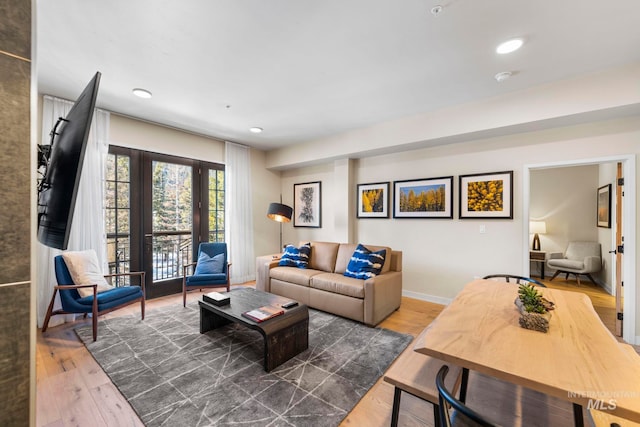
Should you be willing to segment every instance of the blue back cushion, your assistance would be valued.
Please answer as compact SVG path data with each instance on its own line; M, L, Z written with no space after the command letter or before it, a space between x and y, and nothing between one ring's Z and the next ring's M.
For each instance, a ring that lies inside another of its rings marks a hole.
M386 248L376 252L372 252L360 243L359 243L352 256L345 272L344 276L365 280L374 277L379 274L384 264L386 256Z
M310 257L311 249L310 243L306 243L298 248L292 245L287 245L284 252L278 265L281 266L303 268L307 268L309 261Z
M206 274L215 274L224 272L224 254L222 253L216 255L211 257L206 252L202 251L199 255L197 262L196 268L194 273L195 275Z

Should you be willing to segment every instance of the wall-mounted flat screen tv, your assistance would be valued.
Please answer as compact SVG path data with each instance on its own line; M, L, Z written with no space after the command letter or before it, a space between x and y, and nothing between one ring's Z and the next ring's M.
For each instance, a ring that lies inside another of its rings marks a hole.
M46 246L63 250L67 248L77 193L94 110L96 101L101 73L98 71L80 95L65 118L58 122L52 133L50 152L43 178L38 187L38 240Z

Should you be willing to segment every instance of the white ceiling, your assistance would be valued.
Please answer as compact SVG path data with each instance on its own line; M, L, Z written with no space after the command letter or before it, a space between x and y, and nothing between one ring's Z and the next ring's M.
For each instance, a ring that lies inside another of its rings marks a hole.
M73 0L39 1L37 5L36 62L39 92L74 100L97 70L103 73L97 106L118 113L264 149L313 140L397 118L440 109L640 60L640 0L447 0L439 1L397 0L121 0L99 1ZM498 43L517 36L526 38L526 44L518 52L500 56L493 51ZM138 99L130 91L137 86L152 91L153 99ZM501 71L513 71L513 78L498 84L492 77ZM264 128L263 134L249 134L251 125ZM444 8L437 17L429 12L438 3Z

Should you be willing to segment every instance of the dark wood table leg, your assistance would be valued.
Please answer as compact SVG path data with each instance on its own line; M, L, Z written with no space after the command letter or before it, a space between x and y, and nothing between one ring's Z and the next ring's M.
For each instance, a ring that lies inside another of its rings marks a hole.
M264 333L264 369L268 372L300 353L308 348L308 318L284 328L270 333Z
M398 387L394 387L394 397L392 411L391 423L391 427L397 427L398 423L400 403L402 390Z
M573 404L574 425L577 427L584 427L583 410L582 406L578 404L574 403Z
M231 323L231 321L211 311L206 309L201 306L200 309L200 333L204 333L208 331L225 325Z
M544 280L545 278L545 261L541 262L541 268L540 266L541 272L541 279Z
M459 400L463 403L465 403L468 384L469 370L468 368L463 368L462 373L461 384L460 389Z

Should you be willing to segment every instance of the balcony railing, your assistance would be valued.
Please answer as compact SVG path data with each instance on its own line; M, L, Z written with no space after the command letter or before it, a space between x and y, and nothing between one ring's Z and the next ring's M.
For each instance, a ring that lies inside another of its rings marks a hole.
M153 232L153 252L152 256L153 264L153 281L165 280L182 277L183 266L192 262L192 245L193 241L191 231L169 231L165 232Z
M154 232L152 256L153 266L153 281L165 280L182 277L183 266L192 262L193 258L193 241L191 231L170 231L166 232ZM130 235L126 233L107 234L107 253L110 274L130 272ZM224 230L219 230L209 233L209 241L224 241ZM119 286L128 285L128 277L116 277Z

